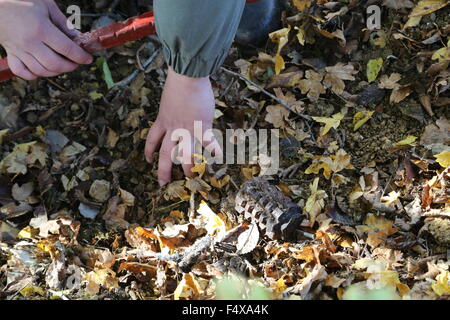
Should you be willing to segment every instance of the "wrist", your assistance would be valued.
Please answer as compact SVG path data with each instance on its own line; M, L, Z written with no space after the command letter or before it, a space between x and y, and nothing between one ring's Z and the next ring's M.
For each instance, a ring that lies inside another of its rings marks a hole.
M167 80L171 82L176 82L177 85L183 88L194 90L200 88L204 88L204 86L211 86L211 83L209 77L195 78L176 73L173 69L173 68L169 66L168 71L168 75Z

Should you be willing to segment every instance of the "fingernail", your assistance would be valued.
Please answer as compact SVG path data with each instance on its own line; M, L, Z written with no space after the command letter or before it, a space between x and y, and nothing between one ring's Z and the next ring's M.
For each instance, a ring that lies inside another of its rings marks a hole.
M162 187L166 185L168 183L165 181L161 180L157 181L159 182L160 187Z
M151 163L151 159L149 157L145 156L146 161L149 163Z

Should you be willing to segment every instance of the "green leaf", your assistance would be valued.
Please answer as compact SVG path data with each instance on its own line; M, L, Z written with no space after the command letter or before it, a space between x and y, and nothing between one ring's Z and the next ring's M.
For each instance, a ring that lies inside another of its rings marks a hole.
M374 112L374 111L363 110L355 114L353 121L354 129L355 132L357 130L371 118Z
M396 146L401 146L412 145L417 139L417 137L410 135L408 137L403 140L400 141L396 143Z
M376 80L381 69L383 64L383 60L381 57L377 59L372 59L368 62L367 67L367 76L369 83L370 83Z
M101 58L97 58L96 63L97 67L102 70L103 74L103 78L107 86L108 90L115 86L115 83L112 77L112 75L107 62L105 58L103 57L99 57Z

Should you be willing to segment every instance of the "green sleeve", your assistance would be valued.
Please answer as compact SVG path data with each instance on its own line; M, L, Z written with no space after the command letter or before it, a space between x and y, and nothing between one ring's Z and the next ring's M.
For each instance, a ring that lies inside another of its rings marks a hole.
M175 72L191 77L205 77L211 74L219 68L226 57L237 30L245 4L245 0L154 0L154 9L157 33L162 44L164 56L168 65L172 67Z

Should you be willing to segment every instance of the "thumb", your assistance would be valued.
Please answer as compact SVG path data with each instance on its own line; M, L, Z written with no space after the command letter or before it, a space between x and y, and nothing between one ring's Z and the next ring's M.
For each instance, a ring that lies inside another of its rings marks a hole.
M61 11L55 2L51 1L49 4L49 11L50 17L53 23L63 32L70 38L74 38L80 34L81 34L81 32L75 29L75 27Z

